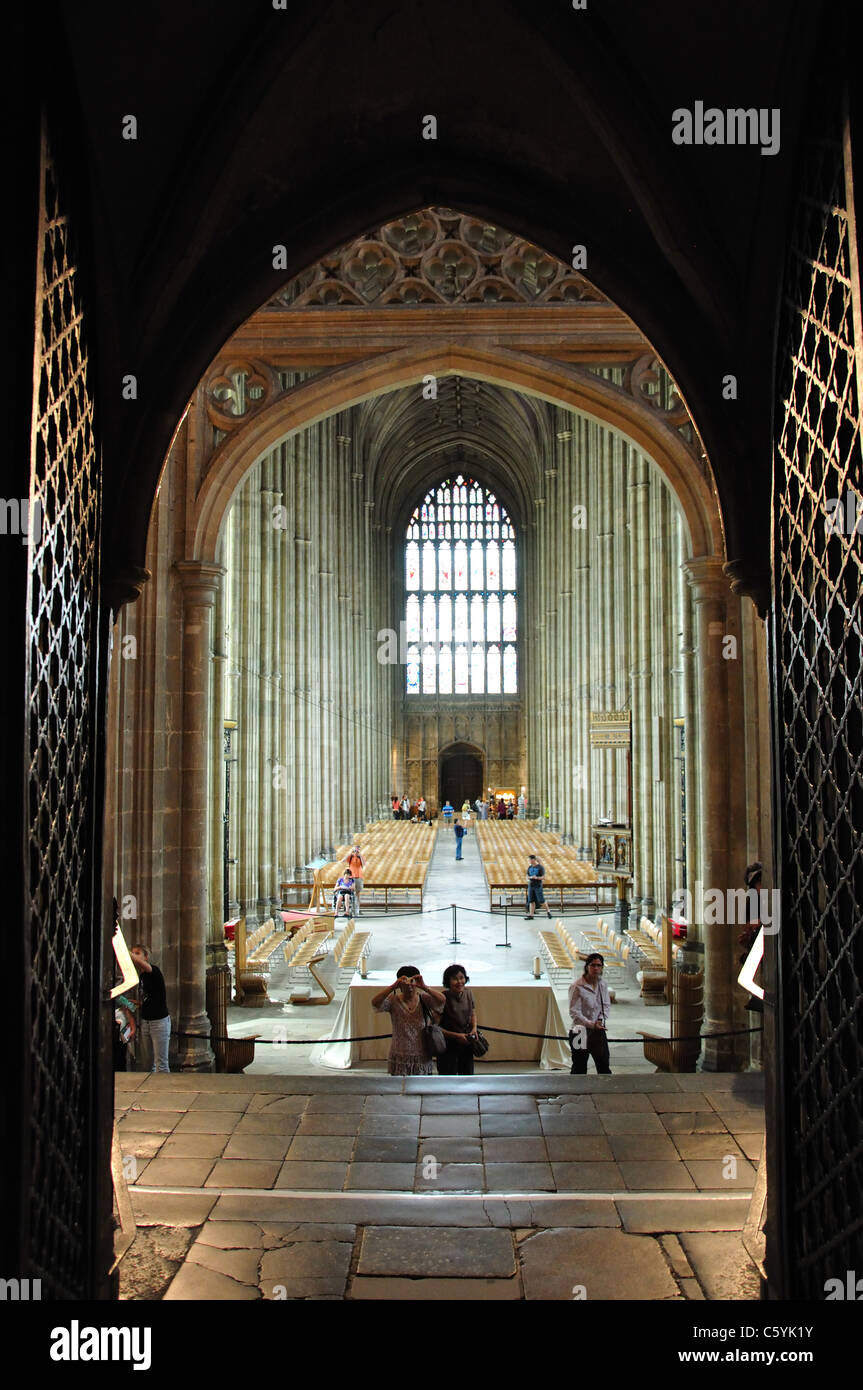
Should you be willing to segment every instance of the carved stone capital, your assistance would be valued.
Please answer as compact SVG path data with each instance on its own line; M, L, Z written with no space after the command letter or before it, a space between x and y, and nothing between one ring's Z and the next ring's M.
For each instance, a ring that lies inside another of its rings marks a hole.
M725 573L722 559L717 556L699 556L684 562L683 568L693 593L693 600L696 604L714 601L725 602L730 594L730 583Z
M739 597L749 596L755 604L759 617L766 618L770 602L770 573L768 568L754 564L749 560L735 559L724 565L724 572L730 581L732 592Z
M145 584L153 577L148 569L130 565L107 576L103 583L104 591L112 612L113 622L117 620L120 610L128 603L136 602L140 596Z
M185 607L196 606L212 607L221 588L223 577L227 572L224 567L212 562L191 560L177 560L173 567L179 575Z

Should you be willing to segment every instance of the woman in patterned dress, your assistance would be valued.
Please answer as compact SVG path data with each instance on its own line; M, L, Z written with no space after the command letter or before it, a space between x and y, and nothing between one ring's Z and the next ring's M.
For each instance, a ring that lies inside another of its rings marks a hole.
M425 1039L426 1012L423 1007L423 999L431 1006L430 1012L440 1012L446 1001L443 993L426 986L418 969L412 966L403 966L398 970L395 983L374 996L371 1002L375 1011L391 1013L392 1035L388 1063L388 1074L393 1075L433 1075L433 1064Z

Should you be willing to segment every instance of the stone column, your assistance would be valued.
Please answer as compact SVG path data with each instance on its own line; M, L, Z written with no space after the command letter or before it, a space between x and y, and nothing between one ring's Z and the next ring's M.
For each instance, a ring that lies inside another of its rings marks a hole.
M274 508L280 504L280 494L273 485L274 458L270 454L260 467L260 482L251 496L258 509L260 568L258 714L258 802L257 911L260 920L266 920L271 914L278 895L277 861L273 853L274 805L284 784L284 772L276 773L280 754L276 726L278 680L277 649L277 611L273 580L273 564L277 533L273 523Z
M210 746L210 721L209 698L211 639L210 630L213 605L225 571L222 566L202 561L178 561L175 565L182 586L183 606L183 714L181 796L181 896L180 1007L176 1030L181 1034L178 1050L180 1070L211 1071L215 1062L209 1043L210 1024L206 1011L205 987L206 949L210 911L208 884L208 793Z
M730 587L718 557L699 557L688 561L685 567L692 592L697 628L697 683L700 724L699 758L701 790L700 859L703 891L719 889L725 903L728 887L736 887L729 862L729 721L727 663L723 657L723 638L726 633ZM704 924L699 892L693 891L693 917L701 932L705 951L705 1034L724 1032L734 1028L735 999L734 995L736 927L725 923ZM735 1038L718 1038L704 1043L703 1070L708 1071L739 1070Z
M640 914L653 917L655 907L653 881L653 806L652 801L653 729L652 691L654 653L652 649L653 611L656 598L652 592L650 506L650 483L648 462L637 453L632 460L628 493L630 520L630 581L632 589L630 611L631 653L632 771L634 855L633 905L637 924Z

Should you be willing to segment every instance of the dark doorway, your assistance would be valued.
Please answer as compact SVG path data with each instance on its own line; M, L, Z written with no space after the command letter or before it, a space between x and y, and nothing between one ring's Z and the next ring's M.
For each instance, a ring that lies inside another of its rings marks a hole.
M483 787L483 760L480 752L469 744L453 744L441 755L440 772L440 803L442 807L448 799L456 809L460 809L466 798L473 806L474 801L482 795Z

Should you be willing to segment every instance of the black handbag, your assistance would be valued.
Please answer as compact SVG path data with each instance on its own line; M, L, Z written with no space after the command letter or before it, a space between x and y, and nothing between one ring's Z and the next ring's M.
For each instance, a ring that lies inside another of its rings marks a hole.
M425 1021L424 1031L429 1051L432 1056L441 1056L447 1051L447 1041L440 1026L431 1016L424 1000L421 1000Z
M476 1059L485 1055L489 1048L489 1042L482 1033L477 1030L475 1034L471 1039L472 1052Z

